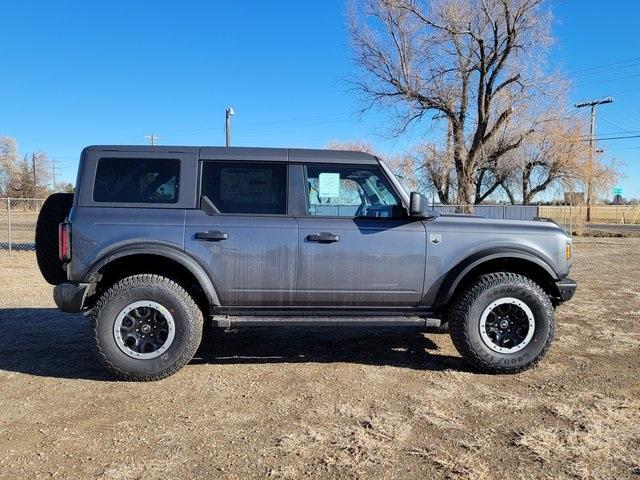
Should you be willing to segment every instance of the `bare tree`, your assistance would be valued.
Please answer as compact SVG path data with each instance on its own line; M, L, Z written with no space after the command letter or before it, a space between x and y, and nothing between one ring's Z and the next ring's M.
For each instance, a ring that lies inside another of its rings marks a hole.
M327 149L332 150L340 150L362 152L377 156L379 156L371 144L358 140L341 141L335 140L331 140L327 145Z
M391 108L399 121L393 133L400 134L413 122L423 119L444 123L450 131L450 153L457 203L470 204L489 195L506 181L501 175L500 160L507 154L517 149L534 131L535 125L522 122L535 94L538 103L555 84L556 79L542 75L540 65L550 40L548 28L549 17L544 0L361 0L352 10L350 29L357 63L363 72L362 77L354 82L367 101L366 106L382 106Z
M588 159L588 145L584 140L584 126L575 122L571 123L557 121L546 124L532 136L532 141L525 144L517 151L519 158L515 159L518 165L517 174L521 182L522 204L531 204L535 196L555 184L572 185L584 179L584 168Z
M63 182L58 187L60 192L69 193L74 193L75 189L75 187L73 183L69 182Z
M16 163L8 178L5 189L6 196L21 198L39 198L46 197L51 190L49 182L51 177L50 168L50 163L47 155L43 152L38 152L33 154L24 156L20 161Z
M589 146L587 140L587 128L583 122L570 118L554 118L550 115L521 146L504 157L502 167L506 172L503 187L512 201L519 195L523 204L531 204L539 194L551 188L567 191L575 191L584 187L590 175L593 175L596 191L602 192L616 180L618 170L615 163L607 164L600 158L595 160L592 172L589 160Z
M424 188L420 178L416 175L414 158L409 155L399 156L383 157L375 150L371 144L359 140L343 141L334 141L327 143L327 148L331 150L343 150L364 152L376 156L381 159L387 164L394 174L401 182L407 191L422 191Z
M31 155L31 166L35 184L34 195L36 197L44 197L53 189L52 180L51 160L49 158L48 154L42 151L39 151Z
M0 139L0 195L7 195L10 183L15 174L17 167L18 156L17 143L13 137L3 136Z
M453 188L454 178L452 174L452 160L449 148L443 151L432 143L427 143L419 146L409 155L410 161L413 168L413 175L418 183L424 185L423 189L430 191L433 195L438 197L439 202L443 204L449 204Z

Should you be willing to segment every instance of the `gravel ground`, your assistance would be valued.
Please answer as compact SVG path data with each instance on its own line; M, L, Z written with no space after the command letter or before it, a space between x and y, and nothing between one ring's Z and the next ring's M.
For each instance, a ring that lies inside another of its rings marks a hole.
M0 254L0 424L0 478L96 478L103 479L170 478L316 478L640 478L640 247L640 239L635 238L577 239L573 276L580 284L575 299L557 310L557 338L548 356L536 369L514 376L481 375L467 370L447 336L413 329L249 329L215 334L190 365L169 379L153 383L120 383L107 380L93 359L86 320L81 316L58 313L51 299L51 288L39 277L33 253Z

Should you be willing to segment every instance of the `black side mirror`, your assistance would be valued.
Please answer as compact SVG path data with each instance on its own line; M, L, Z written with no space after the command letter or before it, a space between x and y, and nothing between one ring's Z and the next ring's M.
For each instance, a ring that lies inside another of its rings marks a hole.
M427 201L425 197L421 194L417 192L411 192L410 197L410 206L409 210L410 216L423 217L425 216L425 210L427 205Z

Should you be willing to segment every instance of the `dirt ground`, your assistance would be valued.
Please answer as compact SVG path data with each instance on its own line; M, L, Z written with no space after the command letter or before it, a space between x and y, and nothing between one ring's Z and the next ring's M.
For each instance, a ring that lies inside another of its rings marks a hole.
M575 299L557 310L557 337L548 357L535 369L515 376L481 375L468 370L446 336L413 329L248 329L214 335L214 341L202 347L192 363L172 378L153 383L119 383L106 380L93 358L86 319L82 316L61 314L53 306L50 287L39 276L32 253L0 254L0 474L0 478L87 478L110 479L183 478L563 478L640 478L640 238L582 239L576 239L574 276L580 284Z

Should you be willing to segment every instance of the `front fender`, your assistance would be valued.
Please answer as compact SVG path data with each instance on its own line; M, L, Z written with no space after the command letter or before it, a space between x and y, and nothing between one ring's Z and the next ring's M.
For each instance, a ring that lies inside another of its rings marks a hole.
M461 261L442 278L435 282L427 296L431 293L435 297L434 308L440 307L448 303L451 299L456 289L460 284L469 272L485 263L495 260L504 259L515 259L531 263L544 270L554 282L560 280L560 276L555 270L549 261L535 252L523 248L513 247L495 247L476 252L470 255Z

